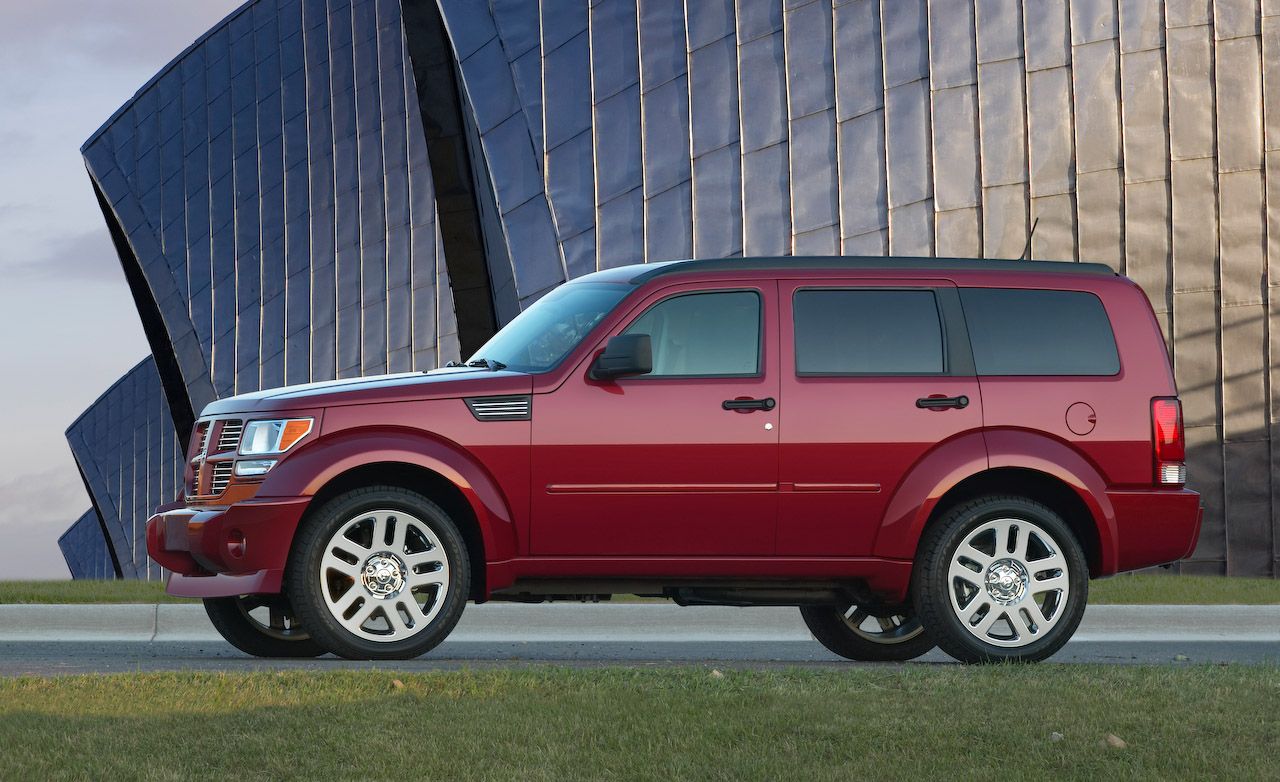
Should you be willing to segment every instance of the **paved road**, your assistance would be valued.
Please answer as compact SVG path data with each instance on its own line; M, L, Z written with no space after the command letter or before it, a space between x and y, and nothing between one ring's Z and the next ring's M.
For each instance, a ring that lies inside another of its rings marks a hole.
M10 606L0 612L0 675L182 670L365 669L424 670L557 664L586 667L604 665L704 665L720 667L850 666L811 639L794 609L680 608L665 604L537 605L471 605L451 638L427 656L412 661L373 663L343 661L329 657L312 660L260 660L244 656L218 638L197 606L60 607ZM1076 638L1051 660L1060 663L1164 664L1189 665L1208 663L1280 664L1280 607L1100 607L1090 607ZM912 664L946 664L951 659L937 650ZM100 621L96 626L86 621L88 613Z
M315 660L262 660L245 656L223 643L158 642L58 643L32 642L0 643L0 675L52 675L147 671L237 671L302 669L313 670L368 669L415 671L545 665L584 667L619 665L633 667L697 665L721 668L825 667L835 668L856 665L830 654L814 641L646 643L466 642L446 642L430 654L417 660L375 663L346 661L326 656ZM1280 665L1280 644L1269 642L1079 642L1071 642L1051 661L1058 663L1160 664L1181 666L1211 663L1265 664ZM937 650L910 664L949 664L954 661Z

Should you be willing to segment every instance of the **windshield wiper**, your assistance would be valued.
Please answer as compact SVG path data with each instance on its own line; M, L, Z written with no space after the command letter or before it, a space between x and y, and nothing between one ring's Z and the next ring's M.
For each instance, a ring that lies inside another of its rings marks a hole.
M485 368L491 371L498 371L506 368L507 365L495 360L480 358L466 362L456 361L450 361L443 365L444 368L460 368L464 367L481 368Z

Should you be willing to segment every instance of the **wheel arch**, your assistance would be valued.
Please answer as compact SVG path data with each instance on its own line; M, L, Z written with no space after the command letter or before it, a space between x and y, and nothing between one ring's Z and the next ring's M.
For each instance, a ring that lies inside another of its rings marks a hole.
M1098 525L1093 513L1077 491L1061 479L1037 470L1017 467L1000 467L983 471L967 478L954 486L942 496L932 510L922 529L922 533L954 507L984 495L1005 494L1019 496L1042 504L1058 513L1069 527L1084 551L1092 577L1102 573L1103 548Z
M474 509L459 487L439 473L417 464L402 462L377 462L357 466L335 476L322 486L312 498L308 512L321 508L331 499L352 490L375 485L401 488L425 495L442 508L456 524L465 541L471 573L470 599L483 600L487 598L486 547L481 525Z
M271 471L259 495L311 497L308 513L320 507L328 499L351 489L372 485L393 485L421 493L441 505L457 522L466 542L473 574L472 598L483 600L495 589L506 585L495 581L490 563L512 560L518 547L514 517L505 496L494 479L472 457L451 444L410 431L384 430L345 433L324 437L283 461Z
M1022 431L992 430L959 438L934 452L912 470L889 501L875 546L876 556L914 561L919 542L926 528L958 503L984 493L1018 494L1040 502L1062 514L1086 552L1093 578L1116 572L1117 535L1114 512L1106 492L1106 482L1096 468L1071 446L1038 434Z

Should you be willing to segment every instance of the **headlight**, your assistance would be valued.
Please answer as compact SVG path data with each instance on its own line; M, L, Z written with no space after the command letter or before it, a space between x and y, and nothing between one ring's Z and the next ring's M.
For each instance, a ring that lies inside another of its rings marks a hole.
M313 419L309 418L289 419L252 421L244 428L239 453L247 456L254 455L283 453L308 434L313 427Z

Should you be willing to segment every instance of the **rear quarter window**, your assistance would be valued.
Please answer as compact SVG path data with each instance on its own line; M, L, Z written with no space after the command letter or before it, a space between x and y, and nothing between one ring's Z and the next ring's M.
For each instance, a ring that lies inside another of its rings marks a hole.
M1111 376L1119 372L1120 364L1112 327L1100 299L1089 292L990 288L963 288L960 295L969 332L977 374L990 376L1015 375Z

